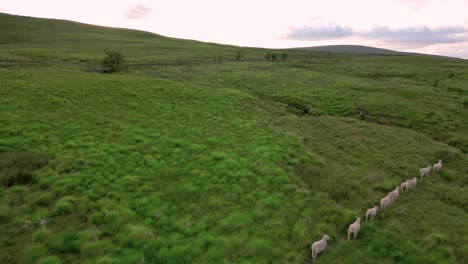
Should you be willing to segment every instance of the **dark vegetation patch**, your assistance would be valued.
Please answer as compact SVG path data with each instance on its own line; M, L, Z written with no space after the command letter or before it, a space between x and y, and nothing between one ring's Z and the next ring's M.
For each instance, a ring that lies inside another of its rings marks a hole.
M4 186L9 187L16 185L22 185L29 184L32 180L34 172L39 169L48 164L49 160L49 157L43 154L36 153L30 152L20 152L16 153L6 153L0 154L0 181Z
M315 177L319 177L320 175L320 168L317 166L313 164L309 163L302 163L298 165L297 165L295 169L295 173L306 182L310 183L315 180L314 179Z
M451 162L456 160L459 159L459 153L452 149L444 149L442 150L438 150L434 151L433 155L434 157L434 161L436 161L440 159L444 161L445 162Z
M362 107L357 107L356 111L359 115L362 120L364 120L366 117L370 116L370 113L366 108Z
M305 100L304 99L292 98L285 96L273 96L273 100L281 102L287 104L287 108L289 112L293 113L299 116L301 116L309 114L312 112L309 103Z

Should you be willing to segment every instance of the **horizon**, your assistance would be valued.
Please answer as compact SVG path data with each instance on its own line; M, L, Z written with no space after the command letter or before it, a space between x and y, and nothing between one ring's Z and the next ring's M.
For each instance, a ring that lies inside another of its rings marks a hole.
M64 3L56 0L46 0L39 3L26 0L0 0L0 12L16 15L66 20L101 26L141 30L169 37L237 46L280 49L337 45L352 45L373 47L398 51L430 54L468 59L468 20L462 10L468 10L468 0L429 1L421 0L385 0L378 4L368 0L363 0L352 3L336 0L329 1L311 0L240 1L236 2L228 1L203 0L196 3L181 0L171 1L134 1L120 0L108 5L87 0ZM393 15L398 13L398 19Z

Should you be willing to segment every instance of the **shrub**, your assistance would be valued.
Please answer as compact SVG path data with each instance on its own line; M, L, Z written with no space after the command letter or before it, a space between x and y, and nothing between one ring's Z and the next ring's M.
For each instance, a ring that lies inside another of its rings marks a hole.
M281 56L283 61L286 61L288 58L288 54L286 53L282 53Z
M272 53L268 52L266 53L264 58L267 60L270 60L271 58L271 54Z
M239 49L240 50L237 50L235 55L234 56L236 60L236 61L240 61L240 60L243 56L243 51Z
M271 59L274 61L276 61L278 57L278 54L276 53L272 53L271 55Z
M120 52L114 51L105 51L105 56L102 61L102 66L106 71L110 73L118 71L123 69L124 67L125 61L124 57Z
M9 187L16 185L21 185L28 184L32 181L33 173L47 164L49 160L47 156L40 154L29 152L22 152L18 153L7 153L0 155L0 180L4 186Z

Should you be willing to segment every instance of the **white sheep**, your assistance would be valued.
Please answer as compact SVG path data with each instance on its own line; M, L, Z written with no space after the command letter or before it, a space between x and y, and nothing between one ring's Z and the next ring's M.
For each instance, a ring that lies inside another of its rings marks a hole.
M389 195L392 200L392 205L394 201L399 197L399 193L400 187L396 186L395 190L393 190L393 191L389 193Z
M442 167L442 160L439 160L438 162L433 165L433 173L438 173Z
M391 206L392 204L392 200L390 196L388 194L387 196L382 199L381 198L380 205L380 210L383 211L387 208Z
M420 175L422 179L425 176L429 175L430 172L432 167L431 165L426 166L428 167L422 168L418 171L420 171Z
M376 215L378 210L378 206L376 205L374 205L374 207L367 210L366 215L366 223L369 217L370 220L373 220L374 219Z
M388 192L386 198L387 196L390 200L389 205L386 207L388 207L392 206L395 200L394 199L392 192Z
M413 179L408 182L409 183L409 187L412 188L416 187L417 183L417 179L415 176Z
M325 250L327 246L327 241L329 240L329 236L325 234L324 234L321 240L319 240L313 243L311 247L312 258L312 262L315 262L315 260L318 254L319 254Z
M402 183L401 182L400 189L402 193L403 193L407 192L410 187L409 184L409 180L406 181Z
M360 230L360 224L361 218L357 217L355 222L349 226L348 231L348 240L350 240L350 235L353 234L355 240Z

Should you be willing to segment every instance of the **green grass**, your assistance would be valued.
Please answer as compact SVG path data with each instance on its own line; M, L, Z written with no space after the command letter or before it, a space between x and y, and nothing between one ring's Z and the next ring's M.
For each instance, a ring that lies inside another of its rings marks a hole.
M68 21L47 19L40 19L28 17L21 17L0 13L0 30L2 38L0 40L0 59L28 59L66 62L75 63L95 63L101 60L103 52L107 50L117 50L124 53L129 63L153 63L170 62L175 63L179 61L183 62L214 61L233 61L240 47L234 46L171 38L147 32L132 30L101 27ZM262 60L267 50L260 48L242 48L242 60ZM309 56L327 56L321 52L311 52L296 50L288 51L290 58Z
M466 105L468 78L466 61L436 57L414 56L401 57L332 54L331 59L313 52L294 53L288 62L247 61L264 57L263 49L245 49L246 61L172 66L131 67L125 72L111 75L86 72L86 67L58 61L100 60L104 50L120 50L130 62L172 61L178 58L210 60L214 56L230 57L238 48L172 39L137 31L110 29L60 21L18 17L1 14L0 19L0 43L0 57L44 60L50 64L0 66L0 177L14 179L27 174L27 181L13 179L0 187L0 263L142 263L250 263L307 263L310 259L310 245L324 233L330 235L329 248L318 258L318 263L467 263L468 245L467 138L468 120ZM444 158L443 171L419 181L416 190L401 196L394 206L369 224L364 224L358 240L346 242L346 228L402 180L419 175L417 169ZM361 118L355 110L359 107L367 109L371 115Z

